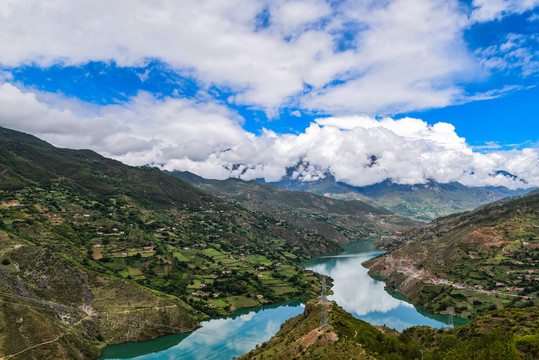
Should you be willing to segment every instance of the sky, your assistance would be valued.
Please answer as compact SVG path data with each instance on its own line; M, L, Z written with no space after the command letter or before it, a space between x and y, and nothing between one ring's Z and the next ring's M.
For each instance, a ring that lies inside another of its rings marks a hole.
M332 174L339 181L360 187L389 179L402 184L457 181L472 186L539 187L539 0L246 0L150 1L58 0L47 2L2 0L0 10L0 126L33 134L59 147L91 149L131 165L150 165L169 170L186 170L208 178L230 178L279 180L291 166L296 169L292 176L307 182Z

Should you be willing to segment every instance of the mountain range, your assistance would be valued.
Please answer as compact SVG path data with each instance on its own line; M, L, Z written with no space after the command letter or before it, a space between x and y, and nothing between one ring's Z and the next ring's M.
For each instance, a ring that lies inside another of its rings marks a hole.
M412 217L427 221L454 213L472 210L479 206L510 196L518 196L528 192L532 189L521 189L513 190L503 187L470 187L456 182L440 183L432 179L423 184L405 185L396 183L389 179L377 184L360 187L350 185L337 181L331 173L326 173L323 178L310 181L305 181L293 177L295 167L288 169L286 176L279 181L268 183L285 189L297 191L305 191L337 199L360 200L387 210L399 215ZM266 183L263 179L257 179L261 183Z

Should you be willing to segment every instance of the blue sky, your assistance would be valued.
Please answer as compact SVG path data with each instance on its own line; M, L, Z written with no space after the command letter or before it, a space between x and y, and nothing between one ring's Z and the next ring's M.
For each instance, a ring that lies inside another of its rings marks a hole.
M539 135L539 1L487 0L462 1L420 0L356 1L292 0L235 0L225 3L215 0L166 4L119 1L111 8L103 1L75 4L66 0L45 7L8 4L0 14L0 41L5 49L0 56L0 125L32 133L62 147L87 147L130 164L152 164L171 169L189 170L206 177L225 178L230 176L276 180L299 161L310 164L296 175L307 180L317 178L329 170L339 179L358 186L391 178L400 183L422 182L429 178L478 185L522 186L511 178L495 175L497 170L506 170L526 180L528 186L539 185L537 160ZM381 160L374 168L366 166L372 154Z

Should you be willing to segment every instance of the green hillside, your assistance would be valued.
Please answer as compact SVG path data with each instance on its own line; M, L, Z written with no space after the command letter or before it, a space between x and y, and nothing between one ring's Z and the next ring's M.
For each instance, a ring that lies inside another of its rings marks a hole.
M401 333L381 326L373 326L352 316L334 303L323 305L319 302L312 301L307 303L304 313L288 320L274 337L254 350L240 357L241 360L253 360L270 359L274 360L297 359L393 359L456 359L497 360L536 359L539 353L539 308L501 310L489 313L482 317L475 319L469 324L456 328L434 329L424 326L414 327L407 329ZM327 306L328 316L328 328L320 328L320 319L323 306Z
M338 200L302 191L290 191L271 185L262 184L252 181L243 181L238 179L216 180L208 180L188 172L173 171L169 173L186 181L206 192L228 201L237 203L250 210L285 221L297 227L315 232L328 239L341 244L364 239L368 237L384 235L403 228L414 226L421 223L404 217L394 215L387 210L356 200Z
M138 311L137 315L162 323L193 327L196 322L208 316L229 314L234 309L311 296L316 278L295 264L317 254L339 252L341 247L316 233L304 231L272 217L257 214L204 193L185 182L152 168L127 166L87 150L58 149L32 136L0 128L0 283L3 301L0 316L6 326L0 337L0 356L41 359L52 354L59 354L56 358L92 358L105 344L153 337L174 329L123 331L122 324L112 326L108 322L93 318L92 311L116 314ZM42 308L24 307L33 304L31 299L50 302ZM91 327L80 317L80 309L86 309ZM64 315L65 305L74 308L78 315ZM18 336L25 337L16 347L10 340ZM21 309L19 318L12 318ZM88 333L85 328L96 328Z
M406 230L381 239L388 253L364 263L370 268L370 273L387 276L387 287L402 292L416 304L425 305L428 311L440 312L453 311L462 316L472 317L496 308L537 306L539 302L539 271L537 266L539 259L539 193L535 192L523 197L487 206L476 211L440 218L420 228Z

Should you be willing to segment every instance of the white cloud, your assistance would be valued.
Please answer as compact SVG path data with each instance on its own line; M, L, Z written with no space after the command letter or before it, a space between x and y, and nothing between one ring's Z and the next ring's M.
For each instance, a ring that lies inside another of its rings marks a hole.
M269 10L271 14L271 21L272 25L285 35L291 35L301 33L307 27L323 18L332 14L332 10L329 4L322 0L307 0L285 1L279 0L281 1L271 1L269 4Z
M490 150L501 149L502 147L501 145L496 142L488 141L490 142L487 142L483 145L472 146L471 148L475 150Z
M323 110L336 114L365 113L370 114L389 114L423 108L440 107L450 104L462 97L461 89L455 86L455 79L469 74L474 66L462 39L462 33L468 22L467 17L458 10L458 3L452 2L414 0L410 1L397 0L389 2L386 7L384 2L374 3L364 7L357 7L357 2L349 2L346 6L346 21L357 22L365 27L356 40L357 49L354 54L355 61L354 66L349 69L344 83L313 92L303 99L302 104L308 108Z
M504 96L515 91L521 90L526 87L515 85L506 85L499 89L494 89L468 96L467 101L488 100L493 99ZM535 86L531 86L527 89L534 87Z
M141 92L128 103L121 105L112 105L86 112L80 111L79 101L70 102L66 99L55 100L51 94L35 94L26 89L20 89L9 83L0 84L0 125L39 136L57 146L75 148L88 148L133 165L140 165L149 163L190 162L197 164L210 162L214 153L219 153L238 143L244 142L248 134L241 128L240 119L226 108L212 103L199 103L190 100L173 98L158 100L149 94ZM197 172L207 176L214 176L200 168L194 168ZM41 97L49 102L40 101Z
M13 75L9 72L0 70L0 83L2 83L6 81L12 81L13 79Z
M301 112L297 110L290 112L290 115L297 117L301 117Z
M505 16L513 14L521 14L526 11L533 9L539 6L539 0L473 0L472 5L475 8L471 15L471 19L478 22L485 22L494 20L498 20Z
M536 49L539 42L539 34L524 35L522 34L509 33L504 38L502 43L490 46L486 48L478 48L475 52L482 66L486 69L490 71L494 70L498 72L508 72L516 69L524 76L529 76L539 73L539 56Z
M241 128L241 119L227 108L217 104L174 98L155 99L151 94L141 92L127 103L80 111L81 103L76 101L69 107L69 99L64 98L54 102L51 94L37 94L4 82L0 87L0 125L34 134L58 146L77 148L89 148L132 165L155 164L168 169L188 170L209 178L240 177L244 179L264 178L269 181L279 180L285 173L287 168L303 163L294 176L307 180L323 177L328 170L340 181L357 186L372 184L390 178L397 182L406 184L421 183L432 177L440 182L459 181L468 185L502 185L514 188L525 184L502 175L492 176L497 170L504 170L528 181L528 186L539 186L539 147L508 151L475 152L456 131L452 125L445 123L428 124L422 120L410 118L397 119L385 118L378 120L364 116L335 117L319 119L299 134L277 134L268 130L258 137ZM375 164L370 164L373 154L376 158Z
M457 0L413 0L328 2L321 0L281 0L274 2L259 0L214 0L159 2L107 1L103 0L85 1L59 0L47 3L5 2L0 6L0 43L4 44L0 57L0 65L13 66L35 62L40 65L85 63L91 60L114 60L125 66L140 64L148 58L159 58L177 70L190 70L201 84L229 87L236 93L230 100L243 104L258 106L273 114L278 107L291 102L337 114L363 113L382 114L450 104L462 95L457 83L459 76L473 70L473 60L462 38L462 33L469 23ZM350 48L338 49L337 43L351 23L357 31L352 36ZM269 26L256 31L257 17L265 8L269 15Z

